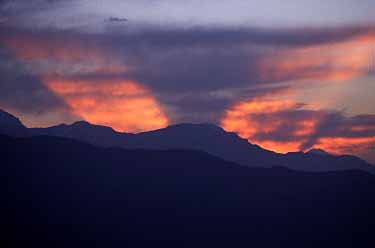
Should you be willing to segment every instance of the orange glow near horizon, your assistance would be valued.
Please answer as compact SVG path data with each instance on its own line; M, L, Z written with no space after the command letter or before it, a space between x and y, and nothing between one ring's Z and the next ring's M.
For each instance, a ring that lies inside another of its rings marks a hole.
M345 137L329 137L325 138L320 138L315 146L327 151L328 151L333 154L359 154L363 152L370 146L375 142L375 137L361 137L357 138L349 137L351 138Z
M309 116L295 120L279 117L278 114L284 111L294 111L301 110L301 107L291 100L277 100L258 97L249 101L245 101L235 104L225 112L219 124L227 131L235 132L241 137L249 140L249 142L256 144L266 149L281 153L301 151L301 147L315 132L318 125L324 120L325 112L310 108L302 110L311 110L313 114ZM331 137L318 137L313 145L303 150L305 151L314 148L322 149L332 154L366 154L367 150L375 141L375 137L369 136L365 134L357 133L358 137L344 137L336 136L333 132ZM371 124L365 126L360 124L356 124L349 128L354 134L357 132L366 132L370 133L375 130L375 126ZM279 132L278 127L292 126L295 128L284 134L290 140L275 140L273 132ZM258 119L253 116L261 113L265 118ZM263 134L262 138L259 138L259 134Z
M297 126L298 130L292 135L300 138L296 140L288 141L281 141L258 139L256 138L256 134L261 133L270 133L282 125L292 125L281 119L272 119L271 124L266 121L262 122L251 117L252 114L266 114L270 116L273 114L281 111L294 109L298 108L298 104L290 100L275 100L259 98L256 98L250 101L246 101L236 104L226 112L221 120L220 124L226 131L235 132L241 137L249 140L250 142L255 143L266 149L282 153L293 151L299 151L299 147L309 134L313 132L317 121L311 119L298 121L298 122L292 124Z
M88 81L73 81L62 79L45 79L46 85L55 93L65 100L67 104L71 107L75 114L94 124L105 125L113 128L118 131L137 132L162 128L168 125L168 120L155 99L146 88L132 81L112 81L104 83Z

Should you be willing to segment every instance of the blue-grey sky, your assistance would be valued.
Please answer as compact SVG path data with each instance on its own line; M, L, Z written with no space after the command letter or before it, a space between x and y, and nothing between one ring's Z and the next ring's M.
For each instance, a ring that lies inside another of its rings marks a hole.
M11 1L3 0L5 14L19 25L45 27L49 26L66 28L85 27L91 30L101 30L105 25L102 20L112 17L124 17L130 20L129 25L152 25L188 27L195 26L264 27L286 27L348 25L368 24L375 21L374 11L375 7L375 2L371 0L329 0L323 1L301 0L290 0L286 1L272 0L257 1L253 0L233 0L229 1L217 0L183 0L128 0L124 1L118 0L57 0L53 1L43 0L17 0Z

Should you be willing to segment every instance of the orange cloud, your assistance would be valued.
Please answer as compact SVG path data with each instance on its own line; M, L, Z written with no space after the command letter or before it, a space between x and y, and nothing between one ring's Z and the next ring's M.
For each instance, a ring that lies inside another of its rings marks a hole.
M334 137L320 138L314 147L320 148L330 152L332 154L340 155L343 154L353 154L362 158L370 162L371 163L375 164L375 136L369 137L355 137L357 138L349 137Z
M329 151L330 153L337 154L356 154L360 153L367 148L369 148L369 145L375 142L375 137L323 137L325 138L320 138L316 144L313 146Z
M282 153L299 150L302 143L306 141L308 136L313 132L317 123L314 119L298 119L292 123L287 122L290 120L275 118L269 118L262 121L258 118L256 118L258 114L265 116L272 117L272 115L283 111L299 109L300 105L290 100L274 100L263 98L256 98L250 101L239 102L226 111L220 122L220 124L225 130L238 133L238 135L249 140L250 142L255 143L267 149ZM277 141L272 138L274 132L279 128L286 125L293 125L293 130L290 130L290 134L296 139ZM260 138L256 136L261 133L268 135L270 139Z
M110 126L119 131L137 132L156 129L164 127L168 125L168 120L155 99L151 94L149 90L137 83L132 81L113 80L106 82L61 79L55 78L47 78L45 81L46 85L55 93L64 99L74 112L77 115L92 123L103 125Z
M2 38L2 42L15 53L16 57L20 60L31 65L32 69L35 73L50 74L59 74L66 75L78 73L123 73L128 71L127 66L119 59L115 56L110 56L117 53L108 48L104 49L93 42L72 40L68 38L65 41L61 36L45 40L41 37L35 36L28 34L19 34Z
M331 113L323 110L315 109L296 103L291 100L277 100L265 97L259 97L248 101L240 101L225 111L220 123L225 130L238 133L243 138L247 139L252 143L257 144L266 149L281 153L297 151L305 151L312 148L318 148L323 149L332 154L356 154L370 161L375 161L375 155L372 147L375 143L375 115L365 115L348 117L336 112Z
M368 74L374 65L375 50L374 46L375 38L375 33L370 33L356 37L348 41L331 43L320 45L314 45L305 47L285 49L271 53L259 61L258 65L261 81L309 80L324 80L339 81L348 80Z

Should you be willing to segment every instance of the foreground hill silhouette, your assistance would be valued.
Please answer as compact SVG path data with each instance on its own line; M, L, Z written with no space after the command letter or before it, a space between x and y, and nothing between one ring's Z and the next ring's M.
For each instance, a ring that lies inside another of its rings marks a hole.
M375 240L373 229L375 225L375 177L365 172L356 170L318 173L298 172L279 167L273 168L260 168L241 166L231 162L227 162L201 151L173 150L165 151L131 150L116 148L101 148L69 139L43 136L28 138L13 138L0 135L0 161L2 174L6 179L1 181L1 194L4 201L0 210L2 230L1 240L8 243L1 247L205 247L373 247Z
M271 167L276 165L287 167L291 169L305 171L329 171L355 169L359 169L371 172L375 172L375 168L363 160L357 157L348 155L338 156L331 155L321 150L315 150L305 153L301 152L284 154L280 154L269 151L250 143L245 139L240 138L237 134L224 131L222 128L211 124L182 124L170 126L166 128L158 130L136 134L122 133L115 131L111 128L103 126L93 125L84 121L77 122L70 125L63 124L46 128L34 128L26 129L19 121L14 125L20 127L15 131L9 132L9 129L2 129L0 124L0 133L18 137L22 137L44 135L70 138L85 142L102 147L119 147L131 149L137 148L162 150L171 149L181 149L200 150L219 157L226 160L249 166ZM17 119L13 116L12 120ZM3 115L11 115L7 113Z

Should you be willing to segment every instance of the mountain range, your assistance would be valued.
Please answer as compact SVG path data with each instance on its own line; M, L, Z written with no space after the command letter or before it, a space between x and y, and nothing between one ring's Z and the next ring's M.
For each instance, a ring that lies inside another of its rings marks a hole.
M0 111L0 134L4 134L16 137L27 137L44 135L69 138L84 142L101 147L120 147L130 149L150 149L157 150L180 149L200 150L221 158L225 160L248 166L257 166L269 168L275 166L282 166L295 170L316 172L321 171L330 171L354 169L359 169L371 172L375 172L375 167L363 160L355 156L347 155L336 156L319 149L314 149L307 152L292 152L285 154L276 153L262 148L256 145L249 143L248 140L240 138L237 134L230 132L226 132L222 128L212 124L179 124L166 127L162 129L135 134L118 132L109 127L91 124L85 121L76 122L70 125L62 124L55 126L44 128L28 128L23 125L19 119L4 111Z

